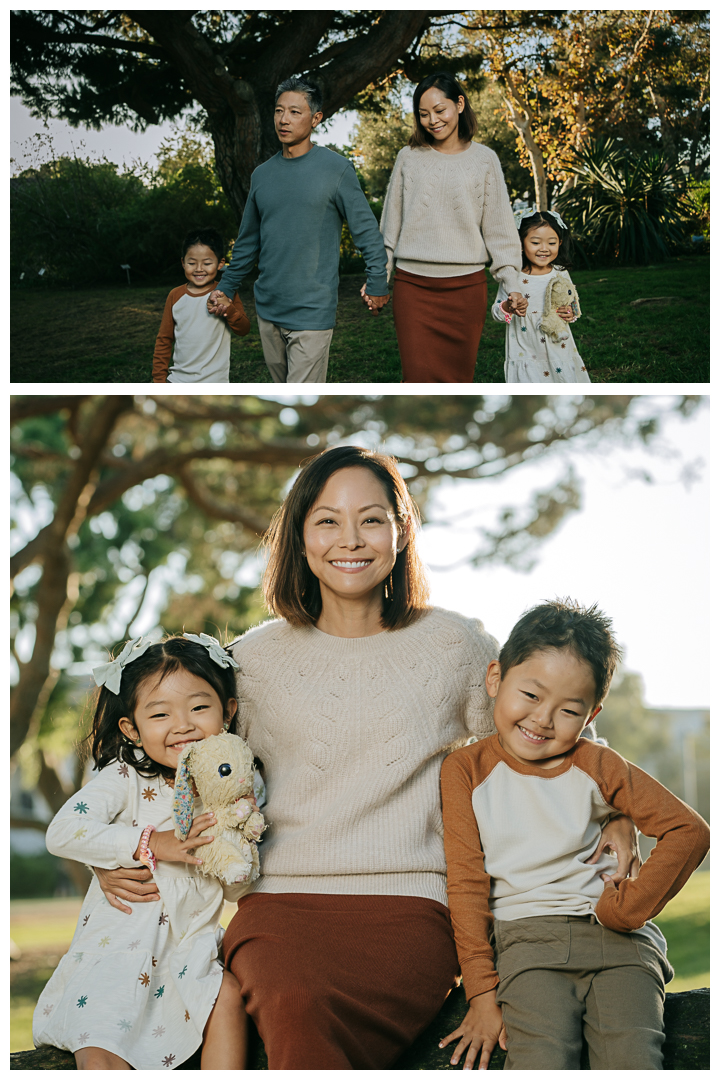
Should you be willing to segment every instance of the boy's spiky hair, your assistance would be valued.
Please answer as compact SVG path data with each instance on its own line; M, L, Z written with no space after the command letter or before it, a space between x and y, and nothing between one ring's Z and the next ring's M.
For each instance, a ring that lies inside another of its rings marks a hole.
M183 239L181 249L181 258L184 259L189 248L197 244L201 244L210 248L220 261L225 257L225 249L223 239L220 233L215 228L196 228L186 233Z
M569 598L545 602L527 611L514 626L499 655L501 678L512 668L524 662L534 653L552 649L558 650L567 649L590 666L594 676L596 689L594 706L600 705L607 694L614 670L621 660L621 651L613 635L611 620L594 604L590 607L584 607Z

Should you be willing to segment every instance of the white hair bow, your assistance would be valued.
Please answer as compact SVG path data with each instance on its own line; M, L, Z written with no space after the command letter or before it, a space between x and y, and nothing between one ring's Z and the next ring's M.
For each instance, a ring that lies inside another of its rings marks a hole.
M151 638L144 642L142 636L128 642L120 653L114 660L93 669L92 673L97 686L106 686L109 691L116 695L120 694L120 688L123 668L129 663L141 656L153 643Z
M558 212L551 210L544 211L553 216L561 227L568 230L568 226L567 226ZM521 222L525 218L533 216L539 212L536 208L524 210L517 221Z
M203 633L199 635L184 633L182 637L201 645L207 649L212 659L223 668L232 667L237 670L239 669L238 663L228 654L215 637Z

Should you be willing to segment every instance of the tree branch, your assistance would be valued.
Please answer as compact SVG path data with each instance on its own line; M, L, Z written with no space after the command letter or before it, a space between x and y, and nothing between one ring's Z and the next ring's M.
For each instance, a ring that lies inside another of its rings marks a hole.
M270 522L266 519L247 511L221 504L214 501L206 490L201 488L193 478L189 465L184 465L177 471L177 475L191 500L205 513L211 518L239 523L252 532L261 536L267 531Z

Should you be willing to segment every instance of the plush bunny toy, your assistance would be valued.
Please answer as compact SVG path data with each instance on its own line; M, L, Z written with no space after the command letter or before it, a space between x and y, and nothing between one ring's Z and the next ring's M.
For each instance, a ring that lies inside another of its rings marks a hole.
M546 290L543 316L539 324L540 330L551 337L552 341L557 343L568 338L569 334L566 323L557 313L557 307L570 307L575 318L580 317L581 313L578 294L572 282L566 277L559 276L550 284L550 288Z
M263 816L257 810L253 793L254 763L250 748L243 739L233 734L222 733L191 744L182 751L177 767L173 808L176 837L185 840L192 825L194 797L190 782L192 777L205 810L215 812L217 824L200 835L214 835L214 842L199 847L203 863L196 869L203 875L216 877L228 885L255 880L259 874L257 843L265 827Z

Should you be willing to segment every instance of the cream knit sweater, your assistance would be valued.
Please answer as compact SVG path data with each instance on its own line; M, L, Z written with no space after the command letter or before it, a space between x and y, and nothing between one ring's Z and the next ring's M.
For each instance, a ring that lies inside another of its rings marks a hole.
M269 827L260 846L261 876L251 891L411 895L447 903L440 795L440 768L445 755L472 735L484 737L493 733L492 706L484 686L487 663L497 657L498 645L479 622L435 607L410 627L354 640L332 636L313 628L293 628L281 620L269 622L246 633L231 650L241 669L238 674L239 730L263 764L269 802L263 809Z
M492 276L504 285L507 292L522 291L520 280L521 264L521 247L498 155L488 147L472 142L465 152L454 155L444 154L432 148L403 148L398 155L387 191L380 225L388 258L388 274L395 260L400 268L418 275L432 277L449 277L465 275L481 270L489 262Z

